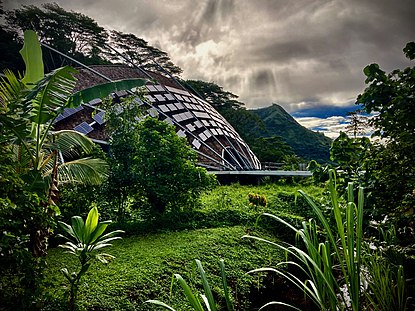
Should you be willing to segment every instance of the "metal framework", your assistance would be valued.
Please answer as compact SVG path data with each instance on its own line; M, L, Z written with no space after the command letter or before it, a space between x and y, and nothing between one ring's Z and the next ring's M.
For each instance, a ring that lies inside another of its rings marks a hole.
M260 163L254 154L233 128L207 101L191 93L184 87L168 72L162 66L154 62L179 88L161 84L156 80L156 84L147 85L146 101L140 100L140 104L144 105L148 108L147 112L153 116L158 115L167 122L175 125L177 134L186 138L199 157L199 165L205 167L209 170L255 170L260 169ZM99 117L93 119L91 123L83 122L73 128L87 135L93 131L96 123L101 125L105 122L103 118L105 110L99 107L100 98L81 105L99 111ZM43 47L58 54L71 61L93 74L109 82L114 81L104 74L93 68L82 63L42 42ZM107 46L130 64L132 68L151 80L156 79L139 66L133 63L112 47ZM65 111L58 117L56 122L59 122L83 109L81 108L76 111ZM114 93L119 97L135 94L131 89Z

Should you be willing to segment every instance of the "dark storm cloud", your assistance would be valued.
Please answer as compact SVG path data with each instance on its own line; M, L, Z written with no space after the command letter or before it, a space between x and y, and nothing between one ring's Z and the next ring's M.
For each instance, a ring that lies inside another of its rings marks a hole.
M227 18L231 16L234 9L234 0L209 0L207 1L199 1L199 7L193 7L193 13L190 19L184 21L184 23L180 33L176 37L179 41L184 42L193 47L200 43L216 37L220 31L217 26L222 25L227 23Z
M276 82L275 78L272 71L264 69L254 73L253 77L252 78L254 86L258 89L263 89L265 86L270 85L274 85Z

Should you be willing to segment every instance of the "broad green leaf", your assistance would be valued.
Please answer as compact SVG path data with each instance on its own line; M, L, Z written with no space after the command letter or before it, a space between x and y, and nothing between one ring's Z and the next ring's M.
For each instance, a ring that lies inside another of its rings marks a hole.
M40 44L38 38L36 34L33 30L26 30L24 33L24 45L20 52L25 63L26 69L24 78L22 80L29 88L44 77L44 66L42 56L42 52Z
M72 222L72 227L76 237L78 241L83 243L85 242L84 237L85 226L84 223L83 219L79 216L74 216L71 218Z
M98 224L96 228L91 235L89 243L93 243L103 234L110 222L102 222Z
M61 221L58 221L59 224L63 230L71 236L75 238L76 238L75 234L71 226ZM59 235L65 238L67 238L62 235Z
M114 92L122 90L130 90L137 87L141 87L145 85L148 81L144 79L124 79L97 85L77 92L72 95L70 99L70 106L75 107L82 103L86 103L94 99L99 98L105 98Z
M98 220L99 216L97 208L94 206L90 211L85 222L85 234L84 238L86 243L89 243L91 235L96 228L98 224Z

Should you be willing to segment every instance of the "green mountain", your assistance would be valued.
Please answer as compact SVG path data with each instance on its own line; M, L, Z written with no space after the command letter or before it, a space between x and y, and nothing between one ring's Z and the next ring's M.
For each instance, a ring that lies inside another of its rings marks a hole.
M266 137L279 136L291 147L295 154L304 159L309 160L313 159L319 162L325 162L329 161L329 150L332 140L323 134L312 131L302 126L288 113L280 106L274 103L272 106L254 110L249 110L262 121L262 126L255 128L251 128L250 133L254 135L255 131L257 137Z

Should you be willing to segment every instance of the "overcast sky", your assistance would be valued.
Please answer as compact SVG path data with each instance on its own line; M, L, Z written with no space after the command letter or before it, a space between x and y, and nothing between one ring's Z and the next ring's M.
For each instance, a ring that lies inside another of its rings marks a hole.
M331 1L307 0L123 0L55 0L63 8L83 13L95 19L101 26L129 33L133 33L169 53L172 60L184 70L182 77L189 79L200 79L213 82L238 95L247 108L264 107L274 102L280 104L290 112L324 106L351 106L360 92L364 89L364 77L362 70L366 64L376 62L386 71L411 65L404 57L402 50L406 43L415 40L415 0L335 0ZM38 4L46 1L5 0L5 9L23 4Z

